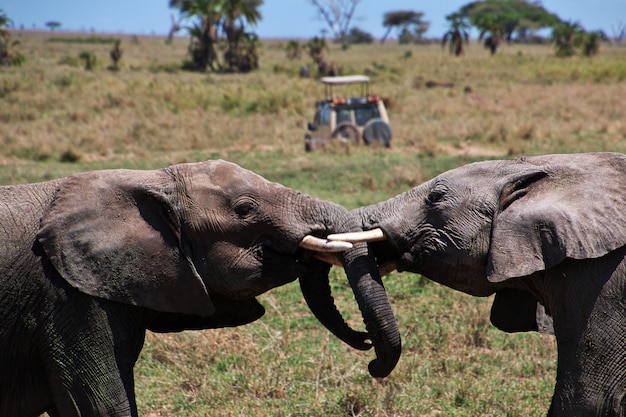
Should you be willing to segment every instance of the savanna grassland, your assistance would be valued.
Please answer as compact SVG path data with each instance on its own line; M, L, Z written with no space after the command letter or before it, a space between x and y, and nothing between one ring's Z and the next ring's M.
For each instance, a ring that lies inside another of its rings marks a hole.
M626 46L605 46L596 58L556 58L552 46L507 45L494 56L474 43L461 58L451 56L438 45L361 45L344 51L332 45L329 58L340 65L344 74L363 73L372 77L372 91L386 98L394 135L391 149L360 147L333 147L305 154L302 135L324 88L315 80L298 78L299 67L311 59L287 60L282 41L267 41L262 46L259 71L248 74L201 74L181 70L188 41L179 38L170 46L157 37L122 37L123 54L119 71L109 70L111 42L77 42L78 35L14 32L26 61L22 67L0 68L0 184L40 181L81 171L117 167L149 169L180 162L221 158L233 161L268 178L317 197L333 200L350 208L387 199L443 171L472 161L544 153L595 151L626 151ZM384 280L403 335L403 355L394 373L383 381L370 378L366 368L374 353L352 351L331 336L309 313L296 282L271 291L259 298L268 311L259 321L239 328L157 335L149 333L136 369L136 389L141 416L540 416L546 414L554 385L556 357L555 339L537 334L506 334L492 327L489 321L490 300L462 295L415 275L393 273ZM363 325L341 270L332 269L332 283L338 304L355 326ZM99 58L93 71L86 71L78 55L87 50Z

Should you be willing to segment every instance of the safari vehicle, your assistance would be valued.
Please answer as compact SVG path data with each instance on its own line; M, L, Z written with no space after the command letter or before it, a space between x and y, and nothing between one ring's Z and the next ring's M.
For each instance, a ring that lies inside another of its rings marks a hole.
M313 122L308 123L308 130L304 138L306 152L311 151L333 141L351 144L358 144L362 142L368 145L373 144L379 144L389 148L392 134L384 102L380 97L369 94L369 77L362 75L351 75L349 76L324 77L320 80L325 86L325 99L316 102L316 110ZM360 95L347 98L342 96L335 96L334 87L360 83Z

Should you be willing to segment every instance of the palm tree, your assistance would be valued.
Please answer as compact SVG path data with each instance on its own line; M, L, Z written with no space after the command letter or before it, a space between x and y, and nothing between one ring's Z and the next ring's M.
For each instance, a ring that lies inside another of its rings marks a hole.
M97 59L96 55L91 52L87 51L84 51L79 54L79 58L83 60L85 64L85 70L90 71L95 67L97 60Z
M247 72L247 68L252 68L247 64L249 56L255 56L258 64L258 55L256 51L258 43L258 37L252 33L245 32L246 25L254 26L261 17L261 15L258 9L262 4L263 0L222 0L220 7L222 16L220 20L223 32L226 37L227 45L225 53L227 65L230 71L240 71Z
M240 70L240 58L242 54L249 55L251 47L257 48L258 42L250 42L254 34L245 32L246 25L254 25L261 17L258 9L263 2L262 0L170 0L170 7L179 9L185 19L195 19L193 25L187 28L191 37L191 41L189 49L192 61L192 67L203 72L208 68L214 71L223 69L219 61L217 51L220 44L225 43L224 52L227 69L236 71ZM245 43L243 47L239 45Z
M308 50L309 55L313 61L317 63L321 60L323 60L325 55L325 51L329 50L328 44L324 38L320 38L316 36L307 42L306 46Z
M505 23L497 17L493 15L487 15L478 20L475 24L480 31L479 40L484 40L484 46L489 49L492 56L496 53L498 48L505 38Z
M585 34L584 37L582 46L583 48L583 55L590 57L597 55L599 52L600 46L600 42L608 42L609 40L606 34L601 30L597 30Z
M7 30L3 28L12 25L12 20L0 8L0 65L7 66L20 66L25 60L24 56L20 53L15 51L14 47L19 44L19 41L13 39L11 33Z
M464 52L464 44L469 43L469 32L470 26L467 22L464 17L458 14L453 14L445 17L450 23L450 28L444 35L442 39L442 47L449 43L449 49L450 53L460 57Z
M288 59L292 60L301 58L303 49L302 46L299 41L295 40L290 40L287 44L285 48L286 53Z
M574 55L576 48L582 45L585 32L581 25L577 22L568 22L563 22L554 27L551 38L552 42L555 44L557 56L565 57Z
M189 32L191 39L189 47L189 52L191 56L191 67L200 71L204 71L208 68L215 70L220 67L217 57L216 47L217 41L217 35L215 29L219 14L218 15L217 1L211 0L170 0L170 7L180 9L181 13L184 18L197 18L192 26L187 28Z
M119 61L120 61L123 54L123 49L121 45L121 39L120 41L119 39L115 41L114 46L110 52L110 56L113 62L113 66L110 68L115 71L119 70Z
M12 20L6 15L2 9L0 9L0 28L7 27L12 23Z
M258 51L260 43L257 35L249 32L242 32L240 37L238 40L238 44L236 52L237 54L237 64L235 70L239 72L245 73L259 68L259 58Z

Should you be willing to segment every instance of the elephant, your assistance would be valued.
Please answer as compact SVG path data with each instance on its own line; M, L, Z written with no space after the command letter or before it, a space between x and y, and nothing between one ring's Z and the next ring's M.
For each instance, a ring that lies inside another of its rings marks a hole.
M37 416L46 411L51 417L86 416L137 416L132 370L144 343L145 331L170 332L237 326L259 319L265 312L255 296L303 276L314 290L316 279L322 288L328 287L327 276L316 277L320 262L311 257L314 251L338 251L360 307L367 312L371 296L384 311L365 318L370 333L353 332L341 337L359 349L375 348L378 356L369 366L387 375L400 357L399 330L386 323L394 320L390 305L380 306L380 279L367 244L332 243L323 238L326 234L362 230L348 210L334 203L315 199L266 179L235 164L221 160L179 164L156 170L115 169L86 172L46 182L0 187L0 387L0 416ZM327 304L325 290L306 296L313 303ZM381 334L378 318L382 319L389 336Z
M589 153L541 155L514 159L476 162L442 173L431 180L386 201L355 209L353 213L362 225L365 233L329 235L327 239L352 242L369 241L381 269L415 272L456 290L476 296L494 296L490 317L492 324L506 332L539 331L556 335L558 357L555 388L548 416L626 416L626 155L607 152Z

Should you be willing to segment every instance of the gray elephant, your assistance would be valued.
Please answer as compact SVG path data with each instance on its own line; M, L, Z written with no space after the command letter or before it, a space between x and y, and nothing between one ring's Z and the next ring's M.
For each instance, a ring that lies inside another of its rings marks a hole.
M44 183L0 187L0 416L36 416L46 411L50 416L137 416L133 382L133 367L142 347L146 329L162 332L241 325L258 319L265 312L254 296L302 276L312 286L328 287L327 277L315 275L320 263L312 258L310 250L340 250L350 283L364 312L368 311L369 298L386 298L379 278L366 244L338 245L321 239L329 233L361 230L349 212L340 206L308 197L222 160L192 164L182 164L155 171L123 170L94 171ZM381 373L390 373L400 354L399 335L390 334L395 346L378 338L380 324L368 314L365 321L372 334L354 332L341 334L344 340L361 349L374 346L379 356L371 365ZM398 332L386 322L394 319L390 307L380 315L388 332ZM325 291L318 291L307 298L327 303Z
M366 230L374 230L368 238L381 268L418 273L449 287L476 296L495 295L490 319L497 328L510 332L539 330L556 334L558 349L558 366L555 390L549 416L626 416L626 155L612 153L587 153L537 156L508 160L478 162L451 170L390 200L353 211ZM356 242L364 239L346 234L327 238Z

